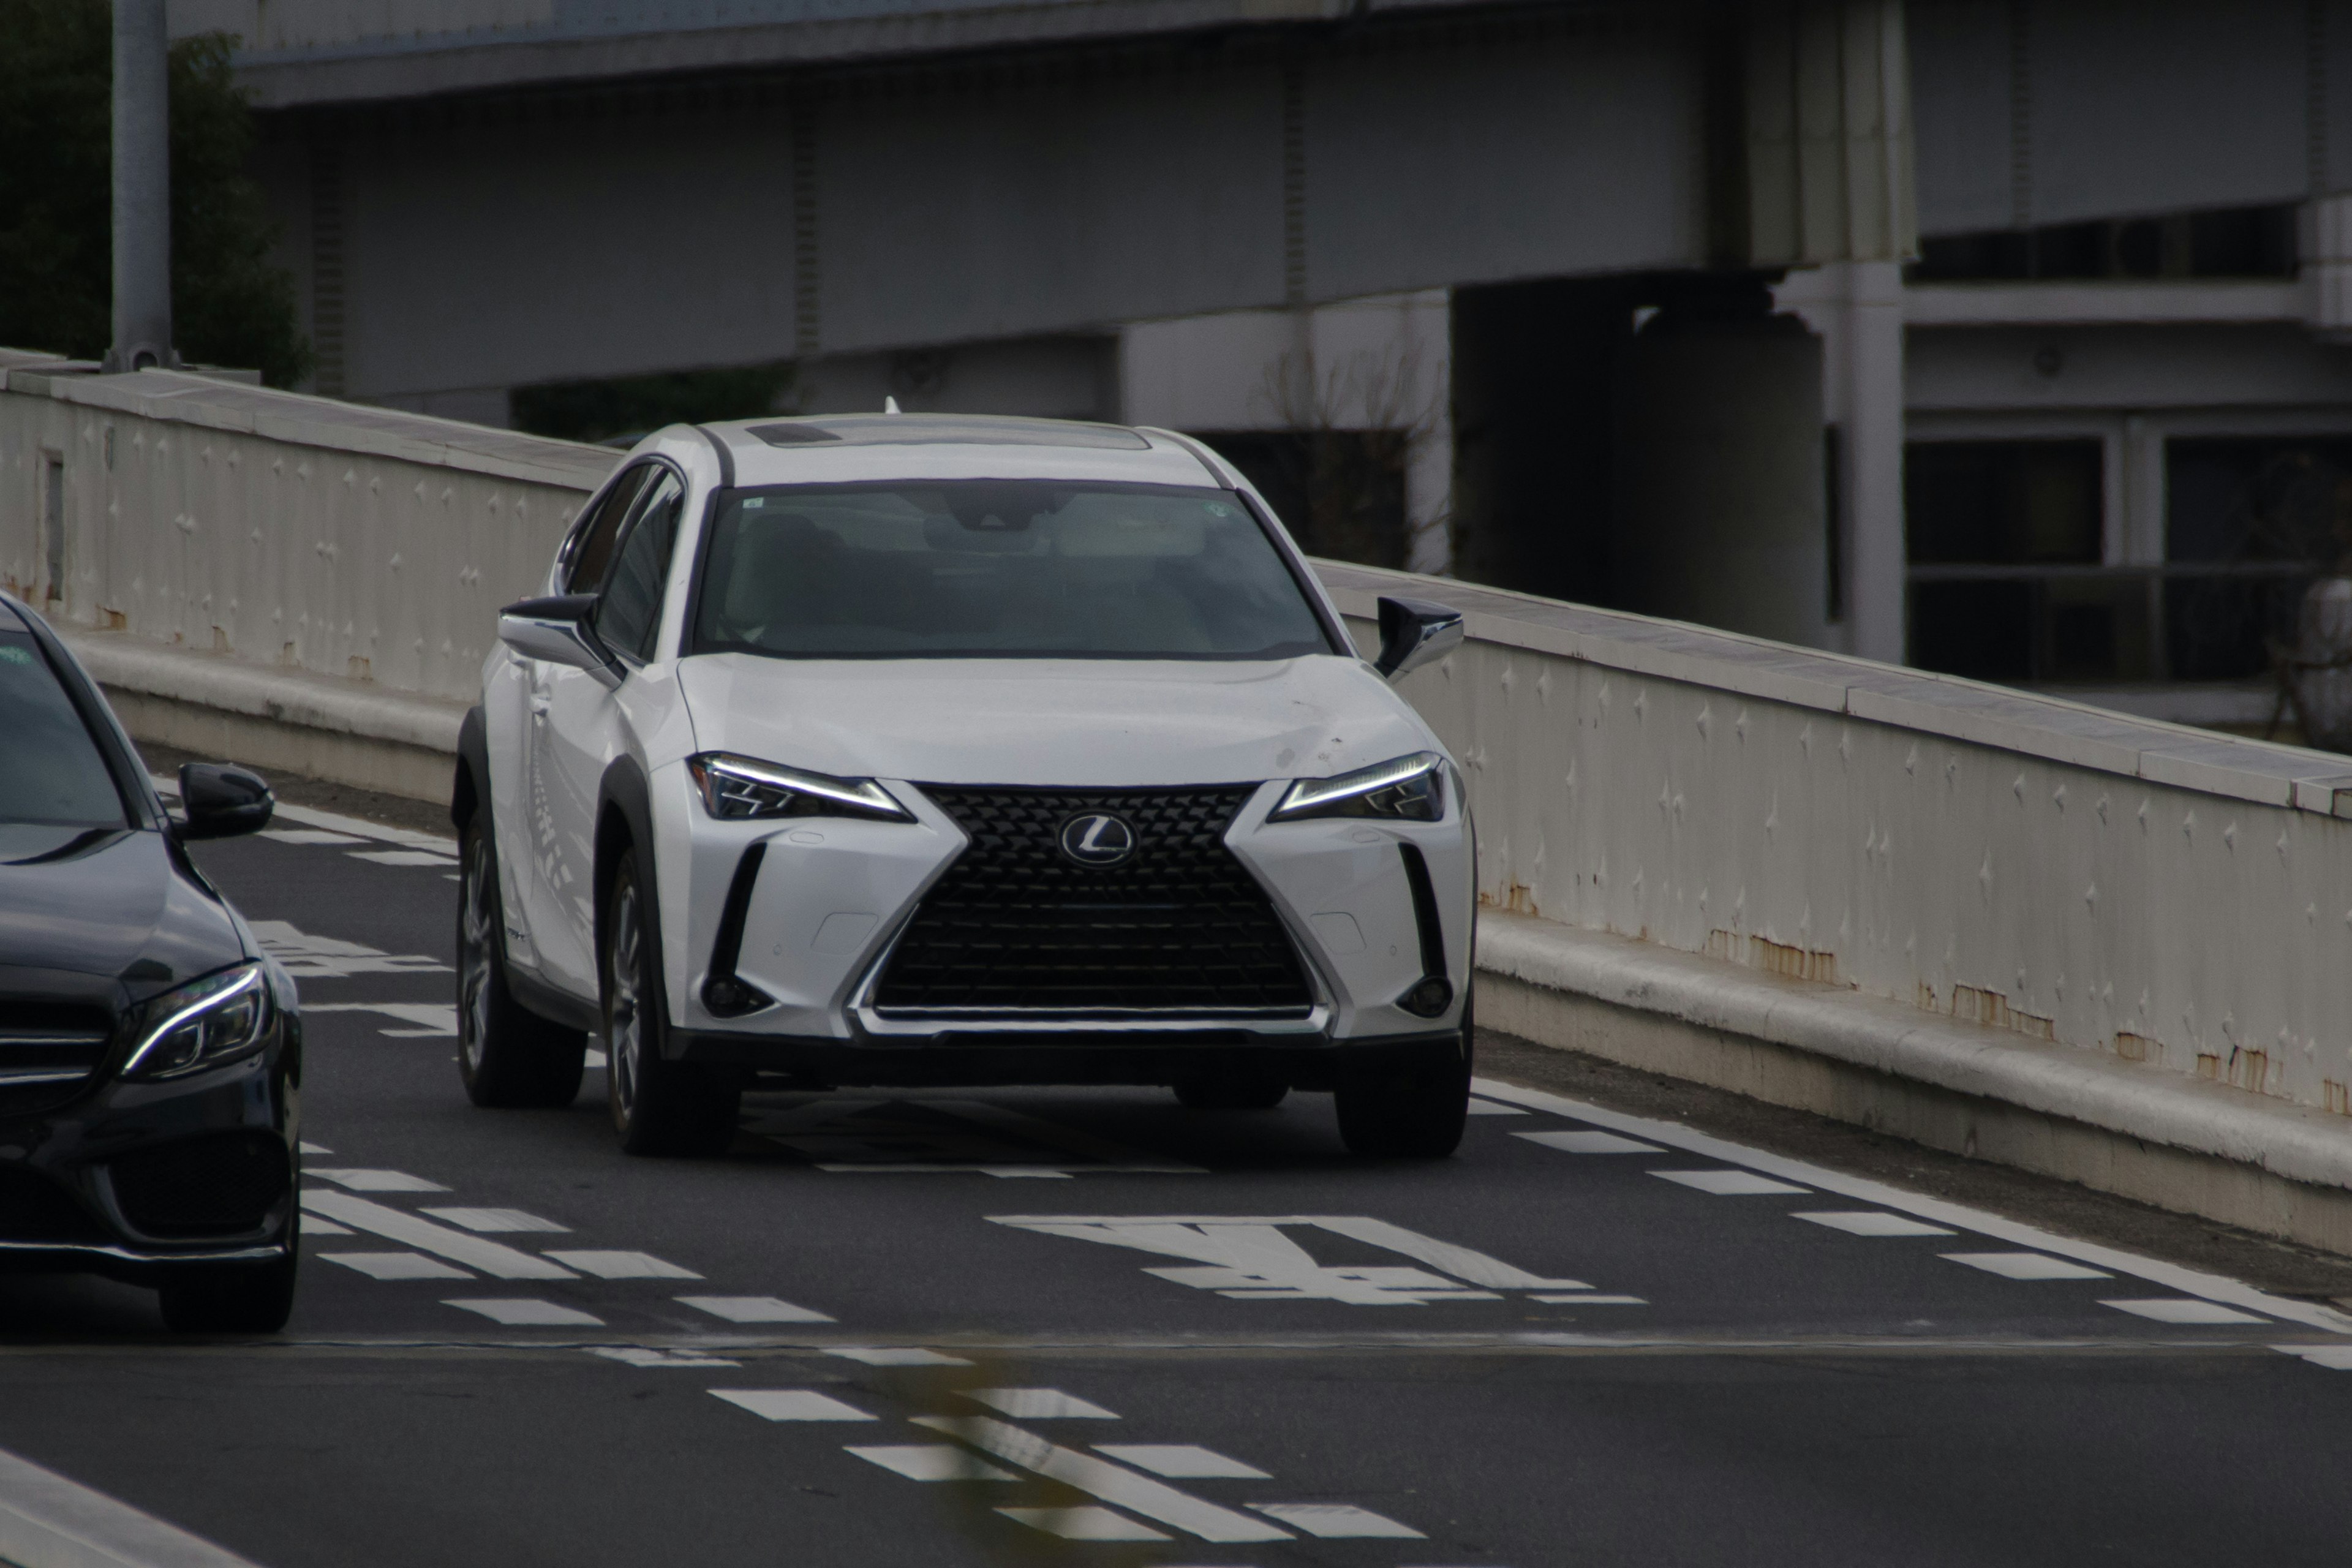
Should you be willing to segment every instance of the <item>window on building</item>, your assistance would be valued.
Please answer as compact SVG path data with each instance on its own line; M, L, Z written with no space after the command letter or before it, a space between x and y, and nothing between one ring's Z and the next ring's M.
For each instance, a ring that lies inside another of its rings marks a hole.
M1194 433L1249 479L1303 551L1311 555L1390 568L1403 568L1410 554L1405 482L1407 433L1394 430L1279 430Z
M1981 232L1922 239L1920 259L1907 270L1914 283L1941 282L2293 278L2298 263L2294 206L2278 205Z
M2147 609L2145 586L2103 569L2104 453L2098 439L1916 442L1906 448L1906 500L1909 586L1910 663L1918 668L1979 679L2017 682L2104 681L2144 677L2147 664Z
M2246 679L2271 668L2270 643L2293 638L2300 597L2315 574L2337 568L2352 554L2352 438L2336 437L2173 439L2166 446L2166 559L2162 608L2166 674L2178 680Z

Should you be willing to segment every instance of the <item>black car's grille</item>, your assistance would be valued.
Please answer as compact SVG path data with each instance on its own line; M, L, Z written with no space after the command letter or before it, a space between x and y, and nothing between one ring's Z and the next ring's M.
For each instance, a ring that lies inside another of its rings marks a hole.
M882 1014L946 1015L1193 1014L1304 1016L1312 1002L1297 954L1264 891L1223 843L1223 834L1253 786L1146 791L1052 791L924 785L924 792L966 832L971 841L926 896L899 941L874 992L873 1004ZM1060 831L1075 816L1112 813L1131 826L1137 842L1129 858L1108 868L1075 865L1059 851Z
M142 1151L113 1160L110 1166L115 1195L125 1217L137 1230L153 1237L225 1236L249 1233L262 1227L290 1186L290 1169L285 1143L265 1133L249 1132L207 1136Z
M0 1241L38 1243L101 1243L108 1239L103 1228L58 1184L37 1173L21 1167L0 1168Z
M114 1023L106 1008L89 1005L0 997L0 1116L33 1113L53 1108L75 1097L86 1087L105 1056Z

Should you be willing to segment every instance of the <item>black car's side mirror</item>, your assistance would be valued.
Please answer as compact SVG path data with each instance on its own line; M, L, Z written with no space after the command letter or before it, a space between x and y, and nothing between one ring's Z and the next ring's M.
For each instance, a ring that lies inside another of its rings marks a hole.
M614 683L614 660L590 622L598 601L594 595L571 595L520 601L501 609L498 628L500 640L517 653L528 658L588 671L609 685Z
M182 765L177 775L184 816L174 824L174 833L183 840L215 839L256 832L269 824L274 811L274 795L266 781L247 769L226 763L189 763Z
M1444 657L1462 642L1465 627L1463 613L1450 607L1426 601L1383 597L1377 602L1381 649L1374 668L1391 680Z

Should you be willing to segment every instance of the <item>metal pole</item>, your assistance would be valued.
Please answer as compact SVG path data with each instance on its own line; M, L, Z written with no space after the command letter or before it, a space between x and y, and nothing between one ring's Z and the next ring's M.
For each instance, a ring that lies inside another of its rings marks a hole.
M172 342L168 44L164 0L114 0L112 112L112 342L104 365L109 373L179 364Z

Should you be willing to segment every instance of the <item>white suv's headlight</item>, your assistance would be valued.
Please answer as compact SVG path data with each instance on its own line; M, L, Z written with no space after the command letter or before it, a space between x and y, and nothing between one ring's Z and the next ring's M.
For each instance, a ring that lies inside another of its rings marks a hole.
M212 974L142 1004L128 1022L134 1045L121 1069L122 1077L137 1079L168 1078L219 1065L261 1047L271 1016L271 1003L263 965L255 962Z
M1442 819L1445 810L1445 761L1438 752L1419 752L1328 779L1296 781L1268 818L1269 822L1328 817L1360 817L1432 822Z
M916 819L876 781L839 779L730 754L705 753L689 758L688 768L709 815L719 819L750 820L824 816L908 822Z

